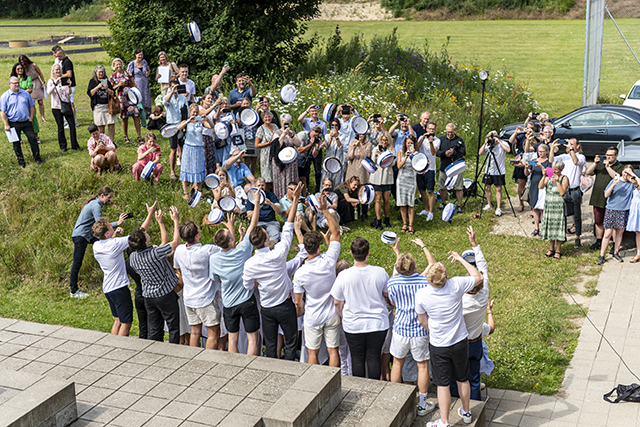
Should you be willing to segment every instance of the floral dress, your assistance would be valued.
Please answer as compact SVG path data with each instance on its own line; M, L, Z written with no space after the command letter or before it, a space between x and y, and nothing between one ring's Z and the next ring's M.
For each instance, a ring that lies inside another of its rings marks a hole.
M145 109L150 112L151 110L151 100L150 91L149 80L146 74L149 69L149 65L145 59L143 59L141 68L137 68L135 61L131 61L128 65L127 70L131 75L133 75L136 86L140 91L142 95L142 103Z
M129 88L134 87L132 83L132 75L128 71L124 71L124 73L118 73L116 72L111 75L110 80L113 86L125 81L125 84L117 89L117 95L119 99L121 107L120 116L121 119L125 119L131 117L140 117L140 112L136 105L129 104L127 93Z
M272 170L273 186L274 192L279 200L286 196L288 183L293 182L298 182L299 178L297 162L293 162L284 166L281 170L274 158L272 162ZM282 137L282 131L279 129L274 132L275 136L279 138L279 143L281 147L292 147L296 148L301 144L297 136L291 137L290 136Z
M260 149L260 171L261 177L265 179L265 182L273 182L271 171L271 165L270 154L271 148L268 146ZM265 125L263 125L256 131L256 138L261 138L261 143L270 142L274 132ZM274 129L276 129L275 125L272 125Z
M554 185L552 179L550 179L546 187L546 195L541 227L541 237L545 240L550 240L565 241L565 227L564 204L563 196L559 192L558 185ZM560 179L568 179L563 175Z

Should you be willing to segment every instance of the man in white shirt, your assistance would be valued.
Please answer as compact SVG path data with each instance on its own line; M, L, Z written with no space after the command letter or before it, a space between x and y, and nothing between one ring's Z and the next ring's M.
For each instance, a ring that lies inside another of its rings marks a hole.
M186 89L185 97L187 98L189 102L195 102L195 98L196 90L195 84L192 80L188 78L189 74L189 67L185 63L179 65L179 81L180 85L185 85Z
M260 296L262 327L266 348L266 357L277 358L277 345L278 325L283 329L285 342L284 348L286 360L294 360L296 355L297 327L297 317L294 303L291 298L292 284L291 277L286 270L287 258L292 241L294 229L294 221L297 210L291 209L280 237L280 242L275 245L272 251L269 247L269 236L264 228L259 226L253 229L249 236L250 242L256 249L254 256L247 260L244 265L243 278L243 284L246 289L258 288ZM300 183L296 186L293 199L298 200L304 186Z
M358 112L353 107L348 104L343 104L337 108L336 118L339 120L340 125L339 134L339 138L342 144L342 148L344 152L344 157L346 160L349 144L355 139L356 135L351 126L354 117L359 116ZM343 165L343 170L346 170L347 164Z
M452 261L459 261L466 269L470 276L449 278L445 267L441 262L432 264L425 270L429 286L417 291L415 297L418 318L423 327L429 331L429 347L433 382L438 386L437 393L441 416L439 420L427 423L427 427L449 427L449 409L451 404L450 383L452 379L456 380L462 404L457 412L466 424L471 423L470 400L470 387L469 382L470 372L468 352L468 335L462 311L462 298L465 292L479 290L483 283L483 278L479 271L455 252L451 250L449 257Z
M114 321L111 331L112 335L128 336L133 320L133 306L130 291L128 287L129 283L123 251L129 247L129 236L117 237L123 233L123 229L119 227L114 231L113 227L106 217L102 217L95 222L91 229L92 235L98 239L93 245L93 253L104 274L103 283L103 291L108 301ZM156 209L157 201L151 207L146 205L148 214L140 228L147 231Z
M434 219L433 211L435 204L435 188L436 166L436 158L435 154L440 147L440 139L435 136L436 132L436 123L430 122L427 126L427 131L420 139L421 145L418 151L426 155L429 162L429 166L427 172L416 176L417 185L424 208L418 215L427 216L426 221L430 221Z
M487 154L485 170L483 181L485 188L485 194L488 204L484 206L483 210L488 210L492 209L491 198L492 197L491 190L493 184L496 188L496 205L495 216L501 216L502 188L505 184L505 176L506 172L505 163L506 153L510 152L510 147L508 143L501 140L498 136L497 132L491 130L485 139L485 143L479 148L479 155Z
M329 214L326 197L320 195L319 204L319 210L324 213L329 229L329 247L327 252L320 254L320 247L324 240L323 235L314 230L305 234L303 239L305 249L308 254L307 261L296 272L293 283L295 296L295 303L298 317L304 316L304 330L305 344L309 353L309 364L319 364L318 356L322 338L324 337L329 355L329 366L340 367L339 349L340 341L340 318L333 303L333 299L330 293L336 278L335 268L340 252L340 226L333 216Z
M582 221L581 214L582 192L580 188L581 177L586 161L586 157L582 154L582 150L579 142L575 137L568 140L560 140L556 139L551 145L549 156L549 162L553 163L555 159L563 161L565 165L562 174L568 177L569 181L569 187L565 193L564 198L564 213L565 217L574 217L574 226L566 231L571 234L575 232L576 238L574 245L575 248L581 248L581 243Z
M466 231L473 249L465 251L461 255L465 260L477 268L483 276L483 287L477 292L469 291L462 296L463 314L468 334L470 375L470 398L474 400L481 400L481 388L480 365L483 355L482 337L483 327L489 301L489 292L488 265L480 247L476 242L474 229L470 225ZM458 397L457 385L453 380L451 383L451 391L453 396Z
M200 347L203 323L207 330L206 349L217 349L220 332L221 312L215 297L220 288L220 282L211 280L209 272L209 264L210 256L220 251L220 247L213 245L203 245L199 242L201 237L201 230L194 222L189 221L180 225L179 229L180 237L187 243L177 246L174 255L173 266L182 277L183 285L183 300L187 318L190 328L190 346Z

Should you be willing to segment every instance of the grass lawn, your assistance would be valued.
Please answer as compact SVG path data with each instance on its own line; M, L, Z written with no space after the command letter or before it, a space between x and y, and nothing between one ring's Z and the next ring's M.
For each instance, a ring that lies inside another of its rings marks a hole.
M554 21L548 20L505 21L455 21L449 22L415 21L400 22L310 21L308 35L317 32L323 39L333 34L338 23L343 39L347 40L355 33L363 33L367 39L373 34L387 34L396 26L400 41L422 47L427 39L431 50L437 51L449 40L448 51L453 61L464 63L475 63L491 71L507 69L509 74L528 84L540 105L541 111L546 111L555 116L563 114L581 106L583 74L585 21L563 20ZM610 20L606 20L604 33L603 64L601 75L601 94L619 94L627 92L638 78L638 64ZM640 53L640 19L619 19L618 23L636 53Z
M18 167L12 148L5 140L0 146L0 265L0 316L18 318L40 322L109 331L112 320L107 303L101 292L102 274L89 249L80 274L80 287L91 294L86 300L69 299L68 274L71 263L73 247L70 237L75 221L85 201L104 185L109 185L117 191L114 204L105 208L104 214L115 219L120 212L133 212L135 217L124 224L126 234L139 225L145 216L144 204L157 199L163 210L174 204L180 208L181 221L192 220L199 224L207 211L204 203L192 210L182 199L180 184L169 181L167 173L163 174L160 185L152 186L145 182L134 183L131 171L137 146L123 144L121 128L117 125L118 156L125 169L119 173L98 177L89 170L88 151L63 153L58 149L55 124L41 124L41 152L46 164L40 168L33 163L28 145L22 146L28 163L25 170ZM415 219L416 237L422 238L438 259L444 261L449 250L462 251L470 247L465 231L468 225L473 225L490 266L491 296L497 301L494 309L498 330L487 341L497 370L486 381L490 386L548 394L552 394L559 388L579 335L570 320L581 315L560 296L560 285L578 274L578 269L593 263L593 255L577 252L568 244L561 261L552 261L543 257L547 244L539 240L489 234L494 220L488 214L480 220L472 218L480 209L480 200L470 199L464 214L455 216L451 224L436 220L427 224L421 216ZM73 55L78 83L76 97L80 126L78 133L80 145L86 147L87 127L92 119L85 87L96 63L111 64L105 53ZM384 266L390 273L394 259L393 252L380 241L380 233L357 221L343 239L342 258L350 260L348 246L355 237L364 236L371 242L370 263ZM399 232L401 225L394 210L391 216L394 231L401 234L401 250L414 253L420 269L427 267L424 258L407 236ZM54 57L35 58L47 77ZM7 76L13 61L1 60L0 72ZM167 168L168 142L160 137L164 163ZM215 230L205 229L201 241L211 243ZM153 224L150 231L154 243L160 239L157 225ZM450 268L451 275L464 273L455 263ZM46 101L46 117L52 121L52 116ZM133 334L137 334L137 320L134 320Z
M40 19L36 20L20 19L0 19L0 41L19 40L38 40L42 38L47 38L51 35L57 37L61 36L80 35L108 35L109 31L105 22L65 22L60 19L53 18L51 19ZM34 27L31 25L46 25L49 27ZM24 28L14 27L5 27L16 25L25 26Z

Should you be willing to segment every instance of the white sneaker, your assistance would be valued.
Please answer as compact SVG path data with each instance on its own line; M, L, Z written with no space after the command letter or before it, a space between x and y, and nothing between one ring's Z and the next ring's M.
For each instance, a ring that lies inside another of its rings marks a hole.
M425 209L418 213L419 216L424 216L428 215L429 212Z
M497 208L495 212L496 217L497 216L501 216L502 212L500 208Z
M70 296L73 298L84 298L88 296L88 294L83 292L79 290L78 289L75 293L71 293L70 291Z
M472 416L471 412L467 412L465 413L462 407L459 407L458 410L458 414L462 419L465 424L470 424L472 421Z
M426 427L450 427L450 425L442 422L441 419L439 419L434 422L428 422L426 425Z
M436 406L434 402L426 401L425 406L423 407L419 405L418 404L417 411L417 415L419 416L423 416L432 411L436 408Z
M492 206L489 204L488 204L484 206L483 209L485 211L492 209Z
M432 212L428 212L427 216L426 221L430 221L433 220L434 216Z

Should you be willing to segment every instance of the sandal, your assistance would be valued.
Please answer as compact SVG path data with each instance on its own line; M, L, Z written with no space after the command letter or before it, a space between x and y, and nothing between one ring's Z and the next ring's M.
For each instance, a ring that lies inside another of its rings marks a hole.
M572 226L566 229L567 234L574 234L576 233L576 229L575 226Z
M549 250L545 255L545 257L550 258L554 256L555 255L555 251L553 250Z
M177 181L177 177L175 173L172 172L170 175L171 182L172 181Z
M524 206L522 205L520 205L517 210L519 212L523 212L524 208Z
M144 144L144 141L142 137L138 137L138 143L140 144Z
M631 263L635 263L639 261L640 261L640 255L637 255L635 256L628 261Z
M534 237L540 235L540 230L538 229L536 229L531 233L532 237Z
M183 193L182 197L184 200L188 200L189 199L189 195L187 193Z
M413 235L415 231L414 230L412 226L409 226L408 231L409 234L412 235Z
M554 256L553 257L554 260L559 260L561 258L561 254L560 252L556 252Z
M129 136L125 136L124 138L124 142L128 144L129 142L130 144L130 141L128 137Z
M407 232L407 225L405 224L404 223L402 229L401 227L401 232Z

